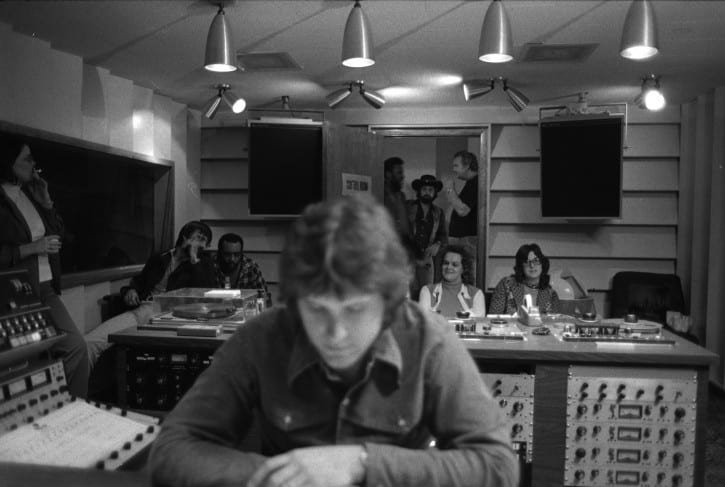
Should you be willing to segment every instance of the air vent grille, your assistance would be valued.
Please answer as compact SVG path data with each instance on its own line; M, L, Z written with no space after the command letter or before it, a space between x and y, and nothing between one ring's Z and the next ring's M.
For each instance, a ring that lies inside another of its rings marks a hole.
M237 53L237 59L239 64L247 71L271 71L294 70L301 70L302 68L287 52L268 52L266 53Z
M592 44L528 44L524 45L520 58L521 62L582 62L586 60L599 45L592 42Z

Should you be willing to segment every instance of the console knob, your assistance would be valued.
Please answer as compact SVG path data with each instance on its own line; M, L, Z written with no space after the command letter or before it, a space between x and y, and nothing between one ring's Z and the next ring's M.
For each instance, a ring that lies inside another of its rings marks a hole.
M583 459L586 455L586 450L583 448L579 448L575 450L575 455L577 459Z
M594 425L592 432L592 436L596 437L599 433L601 430L601 426L597 425L595 427Z
M524 405L520 402L516 401L513 406L513 410L514 414L519 413L524 407Z
M684 438L684 431L680 430L677 430L674 434L674 443L679 445Z
M592 449L592 458L596 458L600 452L600 449L596 447Z
M666 474L662 472L661 472L657 474L657 483L660 484L665 480L666 476Z
M665 458L667 454L668 453L664 450L660 450L658 453L658 461L661 463Z
M499 402L499 406L502 408L504 408L507 404L507 400L505 399L501 399Z
M673 465L675 468L679 467L684 459L684 457L682 453L679 452L674 454L673 459Z
M636 398L639 399L644 394L644 390L643 389L639 389L636 394Z
M664 417L668 410L668 407L666 406L661 406L660 409L660 416L663 417Z
M581 391L583 392L584 391L588 388L588 384L589 383L585 382L583 383L582 384L580 390Z
M516 423L512 428L512 436L516 436L518 434L523 430L523 426L520 424Z
M620 393L625 389L626 385L624 384L619 384L618 389L617 387L617 392Z
M683 419L686 414L686 412L684 408L678 407L675 411L675 417L676 421L679 421Z
M587 428L583 426L579 426L576 430L576 434L578 438L580 438L586 435L587 431Z
M599 392L603 392L607 387L607 385L606 383L602 383L599 388Z
M575 479L577 482L583 480L585 476L585 472L581 470L577 470L575 473Z
M659 437L660 441L664 439L668 431L667 428L661 428L659 431Z
M675 487L679 487L681 484L682 486L682 476L680 475L674 475L672 478L672 486Z
M588 409L586 405L582 404L577 407L577 412L578 416L582 416L582 415L586 414L586 413Z

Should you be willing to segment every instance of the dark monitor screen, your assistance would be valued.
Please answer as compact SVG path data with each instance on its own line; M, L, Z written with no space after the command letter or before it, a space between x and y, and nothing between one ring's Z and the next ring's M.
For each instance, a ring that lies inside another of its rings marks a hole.
M541 159L541 205L542 217L571 218L621 218L623 120L618 115L594 118L582 118L541 120L540 125Z
M308 204L321 201L323 197L323 171L322 126L263 124L255 124L250 126L249 157L249 211L251 215L299 215Z

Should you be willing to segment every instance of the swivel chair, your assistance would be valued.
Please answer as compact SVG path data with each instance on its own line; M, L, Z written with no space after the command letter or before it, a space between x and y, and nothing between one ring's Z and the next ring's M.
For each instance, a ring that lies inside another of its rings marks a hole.
M689 340L697 342L697 338L690 334L680 333L666 326L666 311L676 311L686 314L686 307L680 279L677 275L645 272L623 271L615 274L612 279L612 292L611 317L622 318L627 314L633 313L639 318L660 323L671 331Z

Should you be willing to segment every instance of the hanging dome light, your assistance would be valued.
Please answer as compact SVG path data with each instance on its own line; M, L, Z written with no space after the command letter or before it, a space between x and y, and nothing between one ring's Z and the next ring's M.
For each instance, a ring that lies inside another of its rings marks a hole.
M342 63L344 66L357 68L370 66L375 63L373 51L373 45L371 33L367 19L361 7L359 0L356 0L354 5L347 19L344 32L342 54Z

